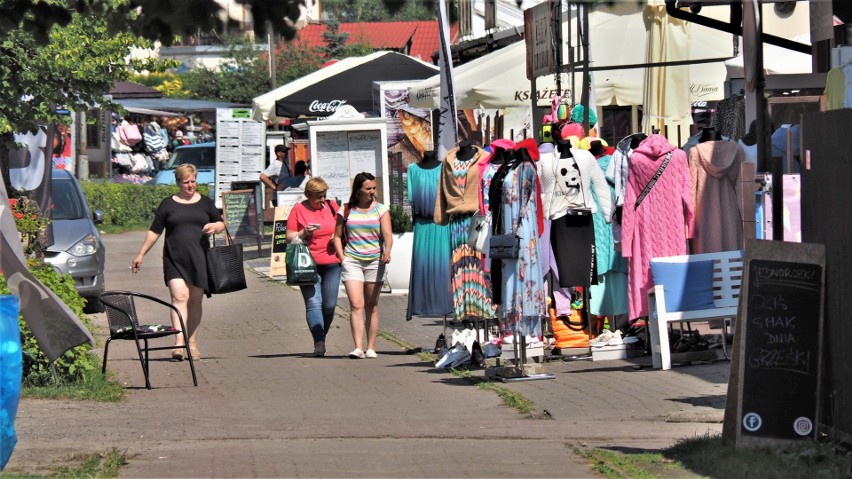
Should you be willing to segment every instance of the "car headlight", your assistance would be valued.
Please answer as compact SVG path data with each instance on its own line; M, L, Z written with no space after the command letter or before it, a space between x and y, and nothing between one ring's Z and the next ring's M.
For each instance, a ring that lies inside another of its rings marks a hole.
M93 234L89 234L84 238L73 246L68 252L72 255L78 257L92 255L97 252L99 247L97 239Z

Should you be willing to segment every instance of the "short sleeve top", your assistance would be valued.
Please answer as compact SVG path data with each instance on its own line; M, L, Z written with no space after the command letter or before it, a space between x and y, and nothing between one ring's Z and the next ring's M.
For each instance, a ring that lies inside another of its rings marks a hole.
M300 232L310 224L316 224L321 225L314 232L306 243L315 262L319 265L335 264L340 262L335 253L335 249L331 240L336 226L336 213L338 208L335 202L325 201L321 210L313 210L305 206L304 202L297 203L290 212L287 222L287 231Z
M359 212L353 208L349 209L348 219L345 220L346 236L347 243L344 250L345 256L362 261L370 261L378 259L381 255L381 228L380 223L381 217L389 212L389 207L376 201L367 212ZM344 216L343 208L337 214Z

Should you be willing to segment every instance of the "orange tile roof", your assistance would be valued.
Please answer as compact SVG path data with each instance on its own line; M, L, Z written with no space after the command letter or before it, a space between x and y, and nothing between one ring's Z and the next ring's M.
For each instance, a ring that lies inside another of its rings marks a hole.
M350 34L348 42L352 43L359 42L366 43L376 49L389 49L405 53L406 47L410 43L408 55L426 62L431 63L431 56L438 48L438 21L401 21L399 22L354 22L340 23L339 31ZM321 47L325 45L322 35L327 29L325 24L312 23L307 25L297 33L297 40L312 46Z

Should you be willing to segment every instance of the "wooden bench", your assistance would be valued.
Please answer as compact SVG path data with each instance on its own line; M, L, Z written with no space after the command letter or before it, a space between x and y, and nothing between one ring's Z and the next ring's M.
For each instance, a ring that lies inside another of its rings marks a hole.
M666 257L651 260L671 263L713 260L713 292L715 308L685 311L667 311L663 286L657 285L647 291L649 318L648 326L650 335L653 368L671 369L671 356L668 327L671 322L705 322L713 320L722 320L722 341L725 348L727 324L736 318L742 277L743 259L741 251L727 251L723 252Z

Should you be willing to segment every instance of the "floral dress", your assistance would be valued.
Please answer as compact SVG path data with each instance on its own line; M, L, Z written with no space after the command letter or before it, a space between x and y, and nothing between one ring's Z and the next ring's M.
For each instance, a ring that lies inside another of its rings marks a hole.
M530 162L521 162L514 170L504 178L502 188L502 210L500 214L500 220L506 233L512 232L520 237L520 251L518 259L502 260L502 275L503 283L502 296L503 314L501 330L505 331L519 328L523 335L541 336L541 318L546 315L546 296L540 258L541 254L538 231L536 194L536 167Z

